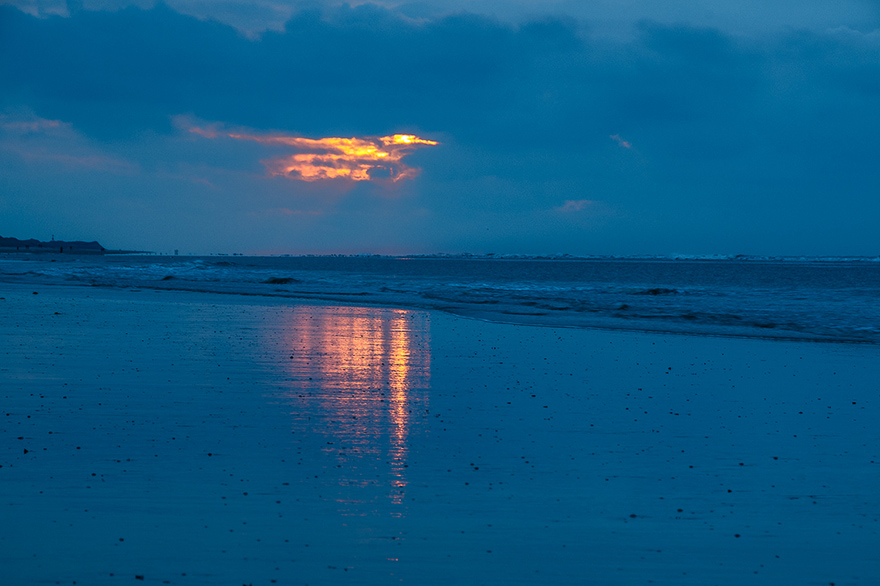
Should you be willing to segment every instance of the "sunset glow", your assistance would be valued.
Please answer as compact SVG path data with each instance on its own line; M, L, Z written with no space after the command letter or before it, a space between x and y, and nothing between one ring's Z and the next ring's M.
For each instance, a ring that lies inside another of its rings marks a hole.
M242 132L222 132L200 128L189 128L191 132L207 138L227 137L239 140L249 140L268 145L275 145L295 149L295 153L267 159L262 161L270 175L311 182L330 179L341 179L353 181L387 181L396 182L402 179L411 179L418 175L419 169L403 164L402 159L417 149L427 146L437 146L438 142L421 138L410 134L395 134L390 136L356 138L329 137L315 139L275 134L265 135Z

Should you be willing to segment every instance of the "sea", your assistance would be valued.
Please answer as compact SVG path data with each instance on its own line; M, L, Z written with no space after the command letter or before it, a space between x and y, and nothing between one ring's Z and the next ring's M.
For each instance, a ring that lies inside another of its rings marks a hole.
M17 254L0 254L0 297L4 282L113 288L191 291L258 298L292 304L306 300L362 305L438 310L469 318L527 325L645 331L694 335L729 336L845 343L880 344L880 257L834 258L712 257L506 257L462 255L414 256L208 256Z

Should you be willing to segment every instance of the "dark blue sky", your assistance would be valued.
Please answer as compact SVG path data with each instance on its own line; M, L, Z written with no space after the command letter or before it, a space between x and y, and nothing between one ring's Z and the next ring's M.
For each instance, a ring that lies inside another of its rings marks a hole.
M343 5L326 2L132 2L46 2L22 0L0 5L0 236L100 240L105 246L181 252L467 252L609 254L737 254L878 255L880 247L880 3L876 1L716 2L693 0L665 10L646 0L590 2L434 2ZM272 173L294 157L321 158L327 168L364 169L362 182L343 178L304 181L299 171ZM300 139L357 138L356 145L379 145L378 163L346 162L336 150L309 150ZM388 154L377 138L408 133L441 144Z

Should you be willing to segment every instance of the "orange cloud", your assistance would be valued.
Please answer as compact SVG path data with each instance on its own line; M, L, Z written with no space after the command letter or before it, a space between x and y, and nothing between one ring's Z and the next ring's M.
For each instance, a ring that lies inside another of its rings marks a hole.
M418 148L438 145L438 142L424 139L408 134L398 134L382 137L347 138L333 137L314 139L282 135L264 135L242 132L225 132L215 127L205 128L192 127L188 131L207 138L227 137L239 140L248 140L270 145L289 147L299 152L262 161L270 175L311 182L329 179L342 179L354 181L386 180L394 182L415 177L420 170L403 164L402 159Z

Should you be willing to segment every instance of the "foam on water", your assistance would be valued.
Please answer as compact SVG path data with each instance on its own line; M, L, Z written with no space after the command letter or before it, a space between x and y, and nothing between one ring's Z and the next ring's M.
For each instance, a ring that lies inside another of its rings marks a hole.
M576 259L572 257L541 258L431 257L211 257L10 255L0 259L0 281L78 284L107 287L170 289L272 297L330 300L443 310L480 319L540 325L643 330L682 333L872 343L880 343L880 264L873 258L845 259L812 258L704 257L606 258Z

